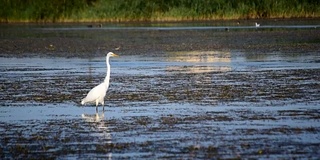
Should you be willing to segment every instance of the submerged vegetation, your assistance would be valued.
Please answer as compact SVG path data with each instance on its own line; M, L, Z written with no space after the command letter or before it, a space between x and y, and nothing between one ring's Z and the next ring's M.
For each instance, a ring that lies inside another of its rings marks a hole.
M242 19L265 18L293 18L320 17L320 0L151 0L147 1L141 0L59 0L28 0L24 1L18 0L0 0L1 5L0 18L0 22L83 22L106 21L168 21L191 20L204 20L227 19Z

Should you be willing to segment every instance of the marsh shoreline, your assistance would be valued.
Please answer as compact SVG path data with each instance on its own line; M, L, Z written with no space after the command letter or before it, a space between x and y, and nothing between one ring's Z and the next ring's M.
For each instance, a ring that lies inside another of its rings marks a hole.
M0 53L2 57L32 57L37 56L44 57L48 56L53 57L91 57L104 55L107 52L112 51L127 55L135 55L152 54L156 55L168 52L183 51L230 51L234 50L259 54L265 54L278 52L293 53L309 53L318 52L320 47L319 39L320 27L317 25L318 19L311 20L287 21L262 21L266 27L257 28L249 25L254 25L254 21L245 21L239 27L236 21L231 21L212 23L205 22L197 23L186 23L186 25L199 25L203 27L193 29L183 28L185 24L177 23L144 24L140 25L134 24L109 24L101 28L87 28L86 24L81 23L46 25L37 24L33 25L1 25ZM301 25L305 24L313 26L308 28L283 28L293 24ZM177 25L177 28L171 29L170 25ZM219 26L216 28L205 28L209 26Z

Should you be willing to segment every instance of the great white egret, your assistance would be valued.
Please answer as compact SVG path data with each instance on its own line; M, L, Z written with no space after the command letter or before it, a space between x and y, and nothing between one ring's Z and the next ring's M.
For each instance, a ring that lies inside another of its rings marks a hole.
M260 27L260 23L259 25L256 21L255 25L256 27Z
M109 85L110 75L110 69L109 58L112 57L118 56L118 55L111 52L109 52L106 57L106 61L107 69L106 78L105 76L104 82L96 86L92 89L89 92L86 97L82 99L81 104L83 105L86 103L91 102L95 102L96 106L100 105L98 104L100 103L103 107L104 105L104 98L108 89Z

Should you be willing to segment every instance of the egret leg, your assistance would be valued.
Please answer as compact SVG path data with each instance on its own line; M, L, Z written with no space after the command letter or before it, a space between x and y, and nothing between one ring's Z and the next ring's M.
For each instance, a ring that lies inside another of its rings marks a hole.
M105 111L104 106L104 101L101 102L101 103L103 107L103 113Z
M98 112L98 108L99 100L97 98L96 103L96 112Z
M96 108L98 106L99 102L98 98L96 101Z
M102 110L104 111L104 99L101 99L101 102L100 102L102 106Z

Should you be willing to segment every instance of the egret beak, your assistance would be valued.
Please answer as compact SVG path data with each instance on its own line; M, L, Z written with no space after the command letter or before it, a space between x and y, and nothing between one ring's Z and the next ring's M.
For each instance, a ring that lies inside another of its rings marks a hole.
M119 57L119 55L115 54L111 55L114 57Z

